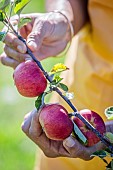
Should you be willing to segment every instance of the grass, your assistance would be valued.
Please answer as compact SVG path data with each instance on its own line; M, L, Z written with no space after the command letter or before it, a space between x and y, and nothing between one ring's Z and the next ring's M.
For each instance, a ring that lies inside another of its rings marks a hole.
M34 108L34 103L35 99L23 98L25 97L20 96L15 87L14 84L12 77L13 73L13 69L4 66L0 64L0 170L32 170L34 165L35 159L35 154L38 149L38 147L30 140L29 140L21 130L21 124L23 120L25 114L30 111ZM39 1L32 0L30 4L26 7L25 13L34 12L40 12L44 11L44 2L43 0ZM55 63L60 62L58 61L63 62L63 58L49 58L42 62L43 65L46 70L49 70ZM0 54L3 50L3 48L0 43Z

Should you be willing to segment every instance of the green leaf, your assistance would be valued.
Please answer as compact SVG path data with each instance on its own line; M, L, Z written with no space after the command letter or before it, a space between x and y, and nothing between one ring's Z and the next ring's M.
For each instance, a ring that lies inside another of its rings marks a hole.
M14 10L15 14L21 15L20 14L23 9L30 1L31 0L16 0L15 5L15 6Z
M105 158L107 156L107 152L103 150L100 150L95 152L90 156L94 156L92 157L97 156L101 158Z
M113 106L111 106L105 109L105 114L107 118L107 119L112 120L113 120Z
M57 85L64 79L60 77L61 76L55 75L51 84L52 85Z
M0 21L3 22L5 17L3 12L0 12Z
M58 87L62 89L63 91L67 92L68 91L68 87L64 84L63 83L59 83Z
M64 71L70 68L66 68L68 67L64 65L65 64L59 63L55 65L54 65L52 69L49 74L53 74Z
M32 19L30 18L21 18L19 21L18 27L19 29L25 25L28 25L26 24L32 21Z
M87 140L83 133L81 131L75 123L73 120L74 128L74 132L78 137L84 144L87 144Z
M1 11L5 11L5 8L8 7L9 3L10 5L10 0L0 0L0 9Z
M6 32L0 32L0 41L4 41L6 34Z
M40 96L38 96L37 100L35 102L35 106L37 110L39 110L43 102L42 100L43 96L43 92Z
M106 136L111 143L113 143L113 133L109 132L106 132L105 136Z

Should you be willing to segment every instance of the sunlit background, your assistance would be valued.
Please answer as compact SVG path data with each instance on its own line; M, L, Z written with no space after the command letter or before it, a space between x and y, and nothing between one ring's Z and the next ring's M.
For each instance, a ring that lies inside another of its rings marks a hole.
M0 170L32 170L35 162L35 154L38 149L33 142L29 140L21 130L21 124L23 120L25 114L34 108L34 103L35 99L23 98L25 97L20 96L15 87L14 84L12 76L13 74L13 69L3 66L0 63ZM31 1L26 7L24 11L24 13L37 12L44 12L44 0L40 0L36 1L37 0L31 0ZM52 59L47 59L44 61L42 63L45 69L48 70L56 63L59 61L59 58L50 58ZM3 50L2 43L0 43L0 52L1 54ZM63 61L63 58L60 58L60 62ZM0 23L0 27L1 29L1 25Z

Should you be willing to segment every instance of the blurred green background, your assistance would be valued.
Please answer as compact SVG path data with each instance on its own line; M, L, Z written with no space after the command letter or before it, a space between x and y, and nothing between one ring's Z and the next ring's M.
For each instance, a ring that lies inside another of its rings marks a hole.
M15 87L14 84L12 76L13 74L13 69L4 66L0 64L0 170L32 170L35 162L35 155L37 150L38 152L38 147L31 141L29 140L21 130L21 124L23 120L25 114L30 111L34 108L34 103L35 99L23 98L25 97L20 96ZM33 0L31 0L31 1L26 7L24 11L24 13L37 12L44 12L44 0L37 1ZM50 69L55 63L60 62L58 61L63 62L63 58L53 58L49 58L42 62L43 65L46 70L50 70ZM1 42L0 45L0 54L2 53L3 49Z

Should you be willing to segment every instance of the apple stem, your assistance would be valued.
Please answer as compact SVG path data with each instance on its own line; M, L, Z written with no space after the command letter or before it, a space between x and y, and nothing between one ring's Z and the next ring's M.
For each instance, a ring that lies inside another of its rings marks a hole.
M88 122L83 116L79 114L76 108L68 98L62 94L62 92L56 87L51 87L50 91L51 90L52 92L52 90L57 92L68 104L72 109L74 111L73 115L77 117L91 130L96 134L105 145L109 148L112 153L113 153L113 146L103 135ZM50 76L49 75L44 69L41 64L39 60L37 59L36 58L33 54L32 52L28 47L25 40L19 35L18 34L18 38L25 44L27 48L27 52L32 58L36 63L42 71L46 78L51 84L52 82L52 77Z

